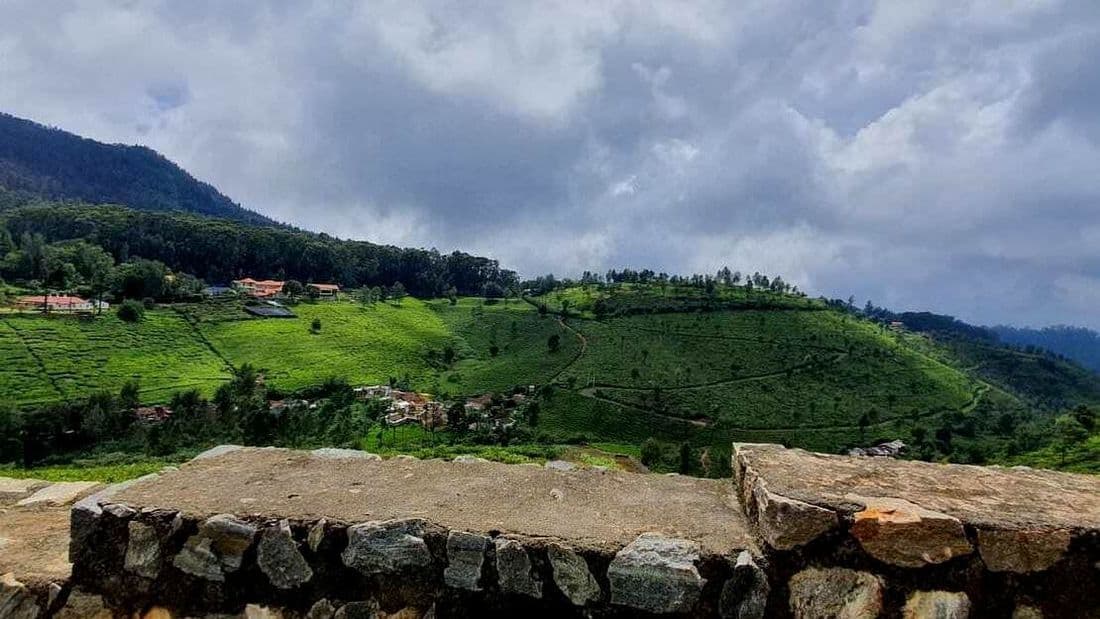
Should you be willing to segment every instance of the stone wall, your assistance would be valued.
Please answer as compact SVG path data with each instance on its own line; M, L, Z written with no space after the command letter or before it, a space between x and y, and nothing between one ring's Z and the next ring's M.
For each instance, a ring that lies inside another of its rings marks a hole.
M735 480L717 481L596 471L567 471L485 463L383 462L361 455L230 449L127 489L106 491L72 507L72 582L38 616L263 617L705 616L710 617L1100 617L1100 480L1088 476L819 455L767 445L737 445L734 456Z

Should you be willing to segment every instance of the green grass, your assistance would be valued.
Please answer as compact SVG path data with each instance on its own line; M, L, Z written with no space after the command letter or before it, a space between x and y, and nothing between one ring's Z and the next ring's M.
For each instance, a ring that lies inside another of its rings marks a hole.
M20 468L13 466L0 466L0 477L29 478L54 482L67 481L98 481L106 483L115 483L158 472L167 466L178 464L183 458L172 458L166 459L137 457L121 454L107 454L74 460L70 463L45 465L31 468Z
M440 390L453 394L474 394L507 389L517 385L544 384L570 363L580 349L578 338L562 327L554 316L540 315L534 307L521 301L484 305L480 299L463 299L455 306L445 301L433 302L430 306L454 336L455 346L459 359L453 366L442 373ZM548 340L552 335L559 335L560 347L557 352L549 353ZM499 349L495 357L490 350L494 344Z
M1083 442L1067 450L1064 455L1057 447L1051 446L1032 452L1010 459L1012 464L1030 466L1038 468L1055 468L1071 472L1083 473L1100 474L1100 433L1096 433Z
M401 378L407 375L423 388L434 371L428 362L428 350L440 350L452 340L445 324L426 304L408 297L399 305L380 303L367 307L351 302L327 302L297 305L292 309L299 317L288 319L242 320L201 323L201 332L224 357L236 367L248 362L263 372L268 383L283 390L293 390L320 383L331 377L343 378L354 384L387 382L391 377ZM310 330L313 319L321 320L321 329L316 334Z
M116 391L128 380L139 380L143 400L154 402L165 402L177 391L194 388L208 394L230 377L229 369L184 319L171 310L148 310L141 322L134 324L121 321L112 312L88 319L69 317L15 316L4 318L0 325L0 349L10 353L18 360L0 367L0 385L15 385L8 393L13 403L20 406L35 405L51 401L80 399L100 389Z

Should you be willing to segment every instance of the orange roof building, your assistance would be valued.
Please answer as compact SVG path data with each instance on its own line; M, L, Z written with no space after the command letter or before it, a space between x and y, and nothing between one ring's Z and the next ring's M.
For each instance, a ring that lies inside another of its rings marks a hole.
M250 278L245 278L238 280L234 280L233 284L251 296L259 298L269 298L281 294L285 282L278 280L257 280Z

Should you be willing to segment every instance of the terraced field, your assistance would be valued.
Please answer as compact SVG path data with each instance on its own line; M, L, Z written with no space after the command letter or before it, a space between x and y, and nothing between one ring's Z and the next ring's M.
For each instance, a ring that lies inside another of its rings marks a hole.
M445 301L431 302L430 307L446 325L452 336L459 361L441 373L442 390L454 394L476 394L528 384L542 385L548 382L575 359L580 349L580 343L552 316L539 315L533 306L517 301L484 306L480 299L461 299L454 307ZM554 334L558 336L561 347L555 352L549 352L548 341ZM494 356L491 348L495 345L498 350Z
M262 371L269 383L281 389L292 390L320 383L330 378L342 378L351 383L386 383L391 377L399 379L408 376L422 388L435 372L428 361L428 351L442 350L452 339L444 322L422 302L415 299L405 299L401 305L382 303L367 307L348 302L304 304L293 307L297 319L239 319L200 323L198 329L234 367L248 362ZM320 320L321 328L315 333L310 327L314 319Z
M87 320L64 317L48 318L24 316L6 317L0 330L0 348L14 355L18 361L5 363L0 371L0 382L15 386L8 391L14 403L24 406L65 399L77 399L101 389L118 390L127 380L139 380L142 398L152 401L166 400L176 391L194 388L209 394L222 382L230 377L229 368L201 339L183 318L169 311L153 311L139 324L124 323L111 313Z

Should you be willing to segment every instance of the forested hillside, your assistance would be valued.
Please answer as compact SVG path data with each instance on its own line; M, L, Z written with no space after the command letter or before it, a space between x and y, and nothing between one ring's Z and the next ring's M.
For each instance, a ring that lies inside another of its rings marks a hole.
M197 180L181 168L158 153L146 147L106 144L5 114L0 113L0 187L55 199L71 199L94 203L114 203L150 211L181 211L226 218L253 224L272 225L276 222L255 212L243 208L208 184Z
M1040 329L1000 325L990 328L1003 342L1024 348L1041 348L1067 357L1094 371L1100 371L1100 334L1090 329L1063 325L1051 326Z
M515 273L501 268L496 260L455 252L445 256L433 250L402 248L338 239L327 235L277 227L259 227L228 220L183 213L142 211L122 207L36 201L7 194L8 202L22 205L0 212L0 228L6 228L16 243L40 235L47 244L80 239L105 249L120 263L135 257L162 262L171 269L196 276L210 283L222 283L241 277L292 279L303 281L335 282L347 288L401 283L411 294L425 296L441 296L452 290L459 294L482 294L487 284L498 290L515 283ZM47 273L25 273L21 278L46 283Z

